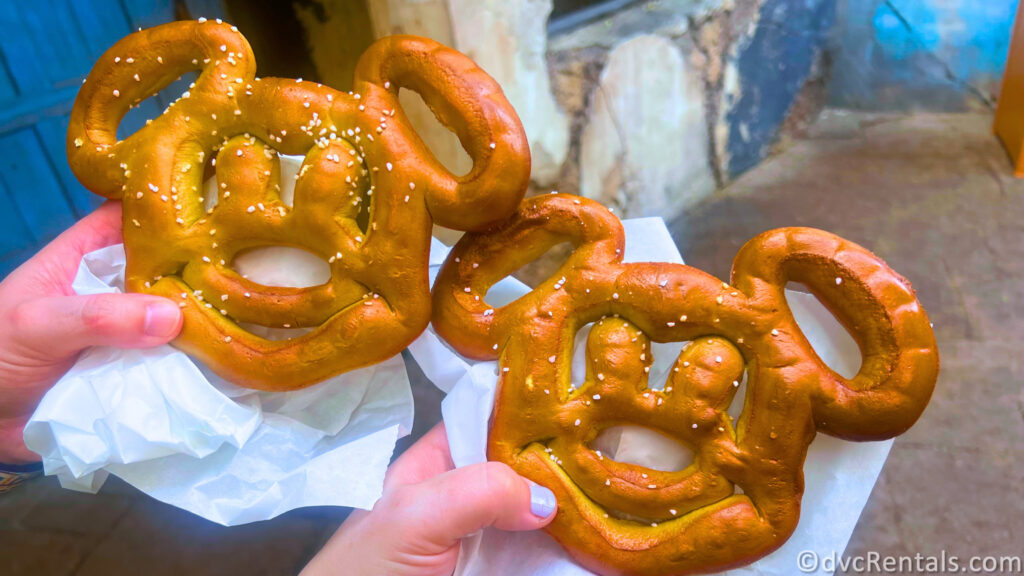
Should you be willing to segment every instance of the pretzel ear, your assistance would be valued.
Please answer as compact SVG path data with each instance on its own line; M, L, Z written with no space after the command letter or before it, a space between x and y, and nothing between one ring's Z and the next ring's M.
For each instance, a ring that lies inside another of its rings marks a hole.
M420 138L416 137L413 153L421 159L431 184L426 201L435 223L445 227L472 231L483 230L499 222L513 212L525 193L530 173L530 154L526 136L518 117L497 83L465 55L426 38L398 35L376 41L360 58L354 75L358 91L388 90L396 103L400 87L418 92L440 122L456 133L462 145L473 161L473 168L463 176L455 176L435 158Z
M793 319L781 337L789 337L816 365L817 386L812 388L811 396L814 421L820 431L848 440L875 440L893 437L907 430L923 412L935 385L939 363L937 348L929 320L909 283L866 249L826 232L805 228L786 228L767 232L749 241L737 255L733 269L734 285L765 307L788 309L783 291L788 281L803 283L836 317L851 334L860 347L862 358L861 369L853 379L847 379L836 373L819 359Z
M621 224L608 209L594 201L563 194L549 194L525 200L515 214L500 227L485 234L471 233L464 236L451 251L434 284L432 316L434 326L439 335L463 355L479 359L494 359L498 357L498 349L512 329L534 314L556 323L571 311L556 301L568 293L569 287L563 288L561 279L570 274L579 277L581 272L594 271L598 273L605 267L620 261L624 240ZM564 242L571 242L576 248L557 272L526 295L507 305L496 309L485 303L484 298L491 286L542 255L550 248Z
M152 96L191 70L204 70L192 89L181 97L195 100L207 94L229 93L229 84L240 77L250 80L255 70L255 62L250 48L243 36L226 24L207 22L181 21L133 33L114 44L97 62L78 94L71 114L66 145L70 167L85 187L108 198L120 198L126 170L121 165L139 140L152 137L169 128L168 123L178 115L171 113L172 107L162 116L122 141L117 138L118 125L131 107Z

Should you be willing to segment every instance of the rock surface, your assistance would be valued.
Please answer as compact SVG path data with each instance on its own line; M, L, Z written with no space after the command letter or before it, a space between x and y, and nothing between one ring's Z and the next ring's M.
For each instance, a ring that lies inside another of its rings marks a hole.
M824 79L829 71L822 53L836 0L655 0L629 3L599 18L567 24L564 17L549 23L553 0L383 0L366 6L373 36L401 33L428 36L467 54L498 81L522 121L532 151L532 194L552 190L582 194L607 202L625 217L655 215L670 219L762 160L818 114L825 99ZM402 108L438 160L456 174L469 172L471 162L455 135L439 124L420 99L406 89L401 95ZM314 55L321 77L336 81L344 67L333 54L342 43L337 36L354 25L338 22L351 13L341 8L353 0L313 0L323 10L304 9L309 37L329 39ZM457 237L439 230L446 242ZM322 12L327 18L321 21L311 17Z
M673 43L659 36L643 35L622 43L610 53L592 102L588 122L583 130L580 155L580 193L615 208L621 218L673 214L709 195L715 187L708 156L708 127L704 111L703 83Z

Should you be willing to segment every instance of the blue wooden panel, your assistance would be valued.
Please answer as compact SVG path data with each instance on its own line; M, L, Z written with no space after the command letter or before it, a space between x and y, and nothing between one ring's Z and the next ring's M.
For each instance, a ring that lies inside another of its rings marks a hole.
M127 16L119 3L108 0L70 1L72 10L80 28L84 32L85 40L88 46L88 54L90 66L111 46L132 31Z
M39 242L48 240L75 222L74 214L62 191L62 187L55 174L55 168L51 163L34 129L25 129L0 137L0 150L4 151L0 159L0 179L4 184L12 201L17 208L17 212L31 231L34 239Z
M88 46L74 18L74 14L61 2L57 5L53 2L18 2L22 21L28 35L33 39L42 69L48 79L49 86L60 87L80 84L80 80L91 67Z
M133 32L140 28L147 28L174 20L174 5L171 1L147 0L121 0L126 12Z
M0 28L3 32L0 36L0 50L19 94L29 94L50 89L50 82L43 68L44 61L37 48L46 41L46 37L34 38L26 27L19 9L22 3L16 2L0 1Z
M2 52L0 50L0 107L4 106L15 97L17 93L13 82L8 71Z
M31 256L31 252L27 251L12 254L8 256L0 256L0 282L11 272Z
M23 251L27 248L34 245L35 239L21 219L16 206L4 182L0 181L0 260L9 257L15 252Z
M39 250L35 245L31 247L16 251L4 256L0 256L0 280L3 280L8 274L35 254Z
M92 211L103 201L102 197L92 193L82 186L73 174L68 164L65 145L66 134L69 119L66 115L61 117L44 119L37 124L36 128L56 173L77 217L82 217Z
M173 20L175 3L168 0L50 0L43 2L0 0L0 279L41 246L103 201L78 183L67 164L64 147L69 112L81 81L104 51L138 27L149 27ZM122 135L132 133L158 114L185 89L190 78L143 103L125 118L119 131ZM218 0L192 0L189 7L201 7L202 14L210 18L223 16Z
M71 86L53 91L39 91L19 96L0 107L0 135L16 131L30 126L47 117L58 117L69 113L78 90L80 86Z

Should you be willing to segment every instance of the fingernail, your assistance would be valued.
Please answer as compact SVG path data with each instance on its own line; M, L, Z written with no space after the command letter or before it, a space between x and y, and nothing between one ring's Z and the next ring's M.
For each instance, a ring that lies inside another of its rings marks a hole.
M536 516L542 518L546 518L552 514L556 508L556 500L553 492L547 488L533 483L530 487L531 504L531 512Z
M169 301L152 302L146 306L146 310L144 327L144 331L147 336L162 338L169 338L173 336L178 326L181 312L178 307L173 303Z

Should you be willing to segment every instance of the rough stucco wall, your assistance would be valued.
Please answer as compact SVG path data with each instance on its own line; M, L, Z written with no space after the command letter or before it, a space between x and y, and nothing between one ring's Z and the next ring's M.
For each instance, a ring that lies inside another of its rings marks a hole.
M697 75L703 81L703 96L690 92L678 107L686 108L698 101L703 108L705 146L686 145L686 154L678 157L676 163L689 164L695 156L702 156L718 186L725 184L766 157L787 129L804 124L820 110L824 99L822 87L829 69L826 57L836 0L661 0L628 8L604 20L549 39L549 59L559 101L573 119L571 147L559 189L591 195L596 192L587 182L601 177L586 173L578 141L586 136L588 123L597 110L593 101L610 53L637 36L651 35L667 39L678 47L686 64L685 75ZM652 189L651 206L659 206L663 154L643 155L640 167L632 172L642 175L638 186ZM690 186L690 191L668 192L667 210L677 212L710 193L702 178L694 178L691 182L674 186ZM650 58L643 67L665 74L682 74L672 68L672 61ZM687 139L696 129L689 124L678 138ZM627 215L634 215L636 207L626 202ZM589 77L580 78L581 70L589 71ZM628 132L631 127L623 125L620 132ZM642 177L646 172L654 175L649 180ZM574 178L573 170L584 171Z
M838 9L836 65L828 102L833 106L871 110L925 110L954 111L980 107L990 108L995 101L1006 60L1014 19L1018 6L1018 0L840 0Z
M730 64L738 81L733 91L725 91L729 103L725 118L728 129L728 171L730 175L737 175L757 165L765 156L814 68L815 63L827 41L833 21L835 4L829 0L767 0L762 4L752 35L740 44L735 57Z

